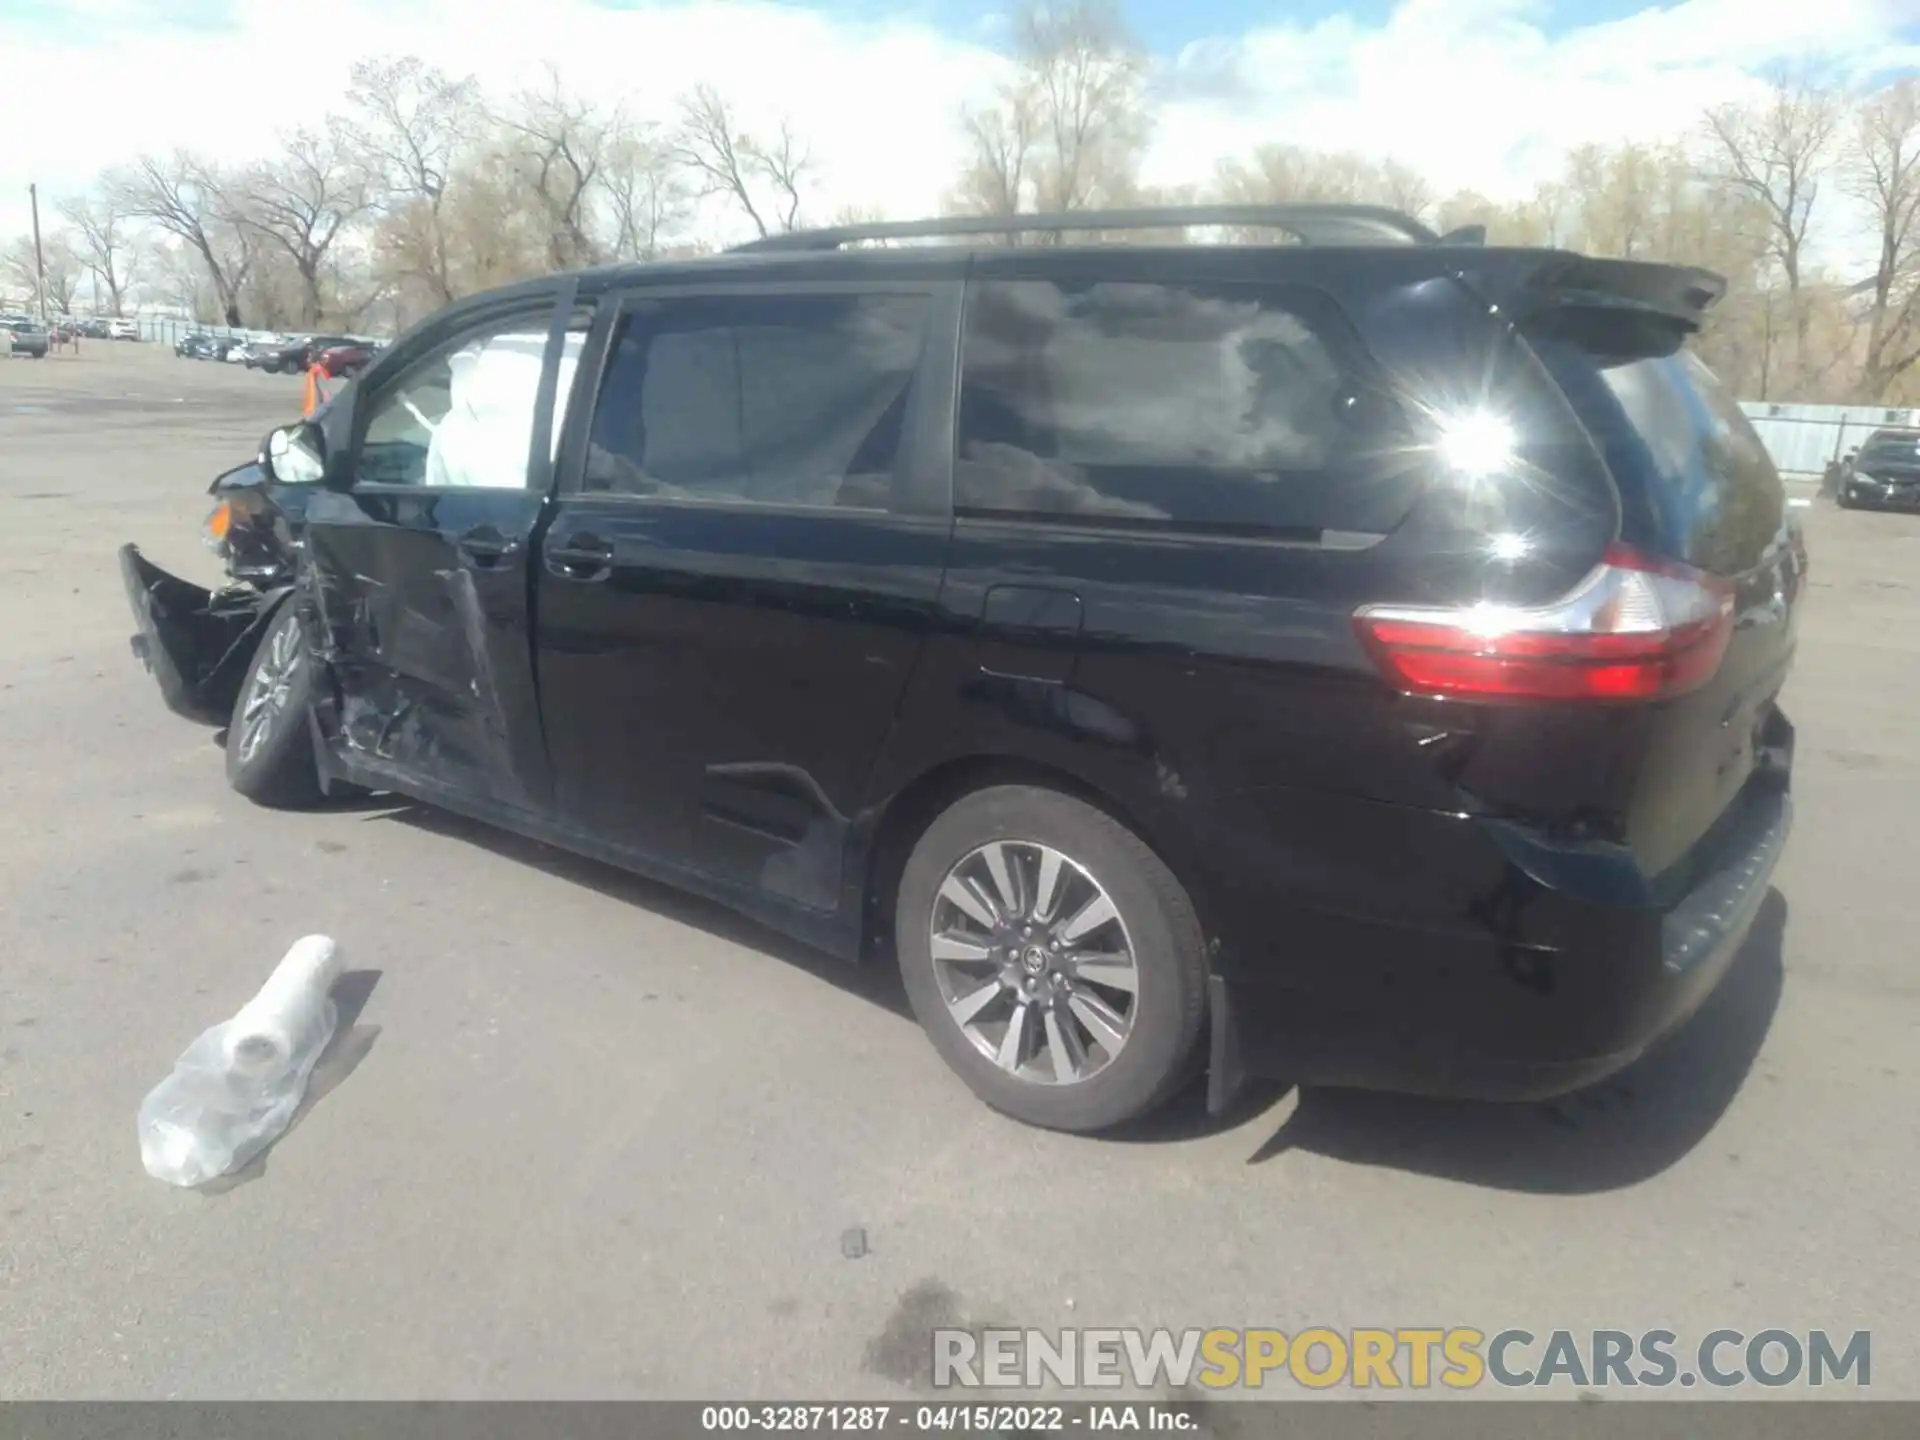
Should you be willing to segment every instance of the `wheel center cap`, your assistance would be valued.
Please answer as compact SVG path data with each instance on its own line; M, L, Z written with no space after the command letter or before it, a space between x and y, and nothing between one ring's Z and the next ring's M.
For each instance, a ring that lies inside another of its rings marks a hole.
M1041 946L1031 945L1023 949L1020 956L1022 967L1031 975L1039 975L1047 968L1048 962L1047 952Z

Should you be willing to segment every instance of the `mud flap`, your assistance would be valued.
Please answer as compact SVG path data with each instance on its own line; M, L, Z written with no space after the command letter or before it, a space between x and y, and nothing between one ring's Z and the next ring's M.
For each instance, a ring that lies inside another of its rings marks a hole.
M148 562L130 542L119 549L120 568L137 627L129 645L157 680L166 706L177 714L209 724L224 724L230 717L244 675L261 638L288 589L263 592L244 587L210 591L165 572Z
M1207 1112L1211 1117L1224 1114L1243 1090L1247 1078L1236 1020L1231 1006L1229 985L1219 974L1208 979L1209 1043L1207 1094Z

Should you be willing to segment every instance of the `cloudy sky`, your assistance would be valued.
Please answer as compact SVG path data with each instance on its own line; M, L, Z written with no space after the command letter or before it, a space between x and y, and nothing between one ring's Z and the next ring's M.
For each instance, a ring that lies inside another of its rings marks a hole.
M0 240L27 229L26 184L55 199L138 150L184 145L230 161L270 149L275 129L318 118L338 97L355 58L412 52L506 93L550 60L569 84L642 115L666 116L676 93L702 79L720 86L750 120L789 115L823 164L822 213L852 202L900 216L933 211L957 163L954 117L960 103L992 85L1003 0L325 0L0 0ZM1124 0L1128 19L1153 52L1163 106L1146 178L1159 182L1204 179L1216 159L1267 140L1358 149L1412 163L1444 191L1465 185L1507 197L1553 169L1564 148L1584 141L1665 136L1691 127L1703 106L1750 92L1754 72L1780 60L1824 60L1862 77L1920 66L1920 0L1435 0Z

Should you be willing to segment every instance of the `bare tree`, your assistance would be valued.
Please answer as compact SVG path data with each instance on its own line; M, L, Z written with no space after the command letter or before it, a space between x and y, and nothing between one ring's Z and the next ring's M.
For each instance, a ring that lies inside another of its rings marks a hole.
M57 232L42 237L38 264L32 236L22 236L13 241L4 253L4 266L16 285L38 299L43 283L46 306L49 314L69 314L84 266L66 234Z
M780 120L776 139L770 146L753 145L751 154L756 167L774 191L778 223L782 231L790 232L798 228L802 201L802 188L811 165L811 151L794 136L789 120Z
M1859 385L1863 398L1880 401L1894 382L1920 359L1920 243L1920 81L1904 76L1867 98L1858 109L1846 148L1843 182L1848 192L1868 206L1878 241L1876 266L1871 276L1854 289L1867 295L1867 331Z
M1503 242L1512 239L1509 227L1502 223L1508 218L1499 204L1478 191L1463 188L1443 198L1434 205L1435 226L1443 233L1471 225L1485 225L1492 240Z
M813 166L810 152L797 140L789 124L782 120L775 143L763 145L740 127L728 102L713 86L702 84L680 98L680 125L670 154L691 174L702 197L724 197L738 206L761 238L777 230L790 231L798 226L803 191Z
M953 196L952 205L960 213L1009 216L1020 211L1028 191L1030 169L1037 140L1038 100L1031 84L1017 83L1004 87L994 106L962 109L961 123L969 154Z
M237 278L229 273L231 252L225 258L215 240L225 213L222 179L212 166L189 151L176 149L169 157L139 156L128 169L110 173L103 182L103 193L122 214L147 221L193 248L207 268L224 322L237 328L241 323Z
M184 311L196 322L211 322L221 318L220 299L212 286L204 261L193 248L177 241L155 246L151 254L149 293L156 293L168 304Z
M60 204L60 212L73 227L76 249L94 280L95 307L104 295L109 313L117 317L123 313L124 300L137 274L138 254L124 214L118 209L111 193L103 189L100 193L69 198Z
M518 173L539 207L546 226L548 267L557 271L597 263L601 257L593 222L594 187L601 176L618 119L605 116L592 103L569 96L556 70L549 66L545 88L521 92L512 108L495 118L511 134L510 149Z
M468 293L544 272L550 263L551 227L543 206L530 205L519 154L505 147L488 147L480 149L462 161L457 182L450 185L443 215L451 279L457 291Z
M1379 161L1351 151L1321 152L1277 143L1260 146L1250 156L1224 161L1216 167L1211 192L1215 198L1229 203L1252 204L1319 203L1381 205L1424 219L1436 205L1424 177L1398 161ZM1241 240L1257 239L1270 233L1255 227L1230 227L1229 234Z
M1115 0L1074 0L1066 5L1026 4L1015 16L1016 56L1038 104L1040 129L1045 142L1037 169L1037 200L1042 210L1066 212L1099 204L1116 185L1131 185L1148 133L1144 56L1126 29Z
M1824 170L1842 113L1835 95L1805 76L1783 71L1773 76L1768 97L1752 105L1720 107L1706 115L1706 130L1716 157L1710 172L1718 182L1743 191L1762 207L1768 220L1769 250L1784 279L1787 304L1792 307L1797 362L1804 361L1811 315L1801 303L1806 274L1807 241Z
M454 182L456 161L477 130L482 109L476 84L470 77L452 78L413 55L393 60L366 60L354 65L347 97L351 112L337 124L344 145L360 160L388 223L384 253L394 276L423 284L438 305L456 299L450 264L445 214L448 186Z
M952 199L955 207L970 213L1010 214L1031 208L1050 213L1079 210L1125 201L1138 193L1137 173L1151 125L1145 89L1146 61L1111 0L1073 0L1057 6L1026 0L1013 19L1012 73L1000 84L990 105L962 110L961 123L969 156Z
M1426 178L1410 166L1389 158L1380 165L1377 190L1378 202L1418 218L1425 218L1434 202L1434 194Z
M613 223L612 255L618 259L652 261L677 237L690 216L690 197L669 147L651 126L628 124L619 127L608 145L603 178Z
M300 279L298 313L301 324L318 325L322 316L321 277L327 254L346 228L366 211L368 198L366 174L335 135L301 128L283 139L278 157L253 167L244 175L237 217L245 228L288 257Z

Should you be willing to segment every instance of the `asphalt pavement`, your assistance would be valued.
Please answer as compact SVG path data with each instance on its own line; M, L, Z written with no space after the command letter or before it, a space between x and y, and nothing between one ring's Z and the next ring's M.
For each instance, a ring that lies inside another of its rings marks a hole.
M1207 1121L1196 1093L1151 1127L1106 1140L1043 1134L989 1113L948 1073L907 1015L896 977L857 972L660 886L456 819L376 799L305 815L259 810L227 790L214 732L170 715L134 657L114 549L131 538L160 564L208 582L220 572L198 540L207 483L298 407L299 381L92 341L79 355L0 366L0 1397L906 1397L923 1394L932 1326L1476 1326L1484 1329L1871 1330L1875 1397L1920 1397L1920 1226L1920 943L1920 517L1806 510L1813 579L1788 707L1799 728L1797 829L1756 932L1727 982L1686 1030L1613 1082L1556 1103L1512 1107L1264 1088L1223 1124ZM348 955L347 1024L296 1127L249 1170L200 1194L165 1188L140 1168L134 1110L189 1040L245 1001L293 939L330 932Z

